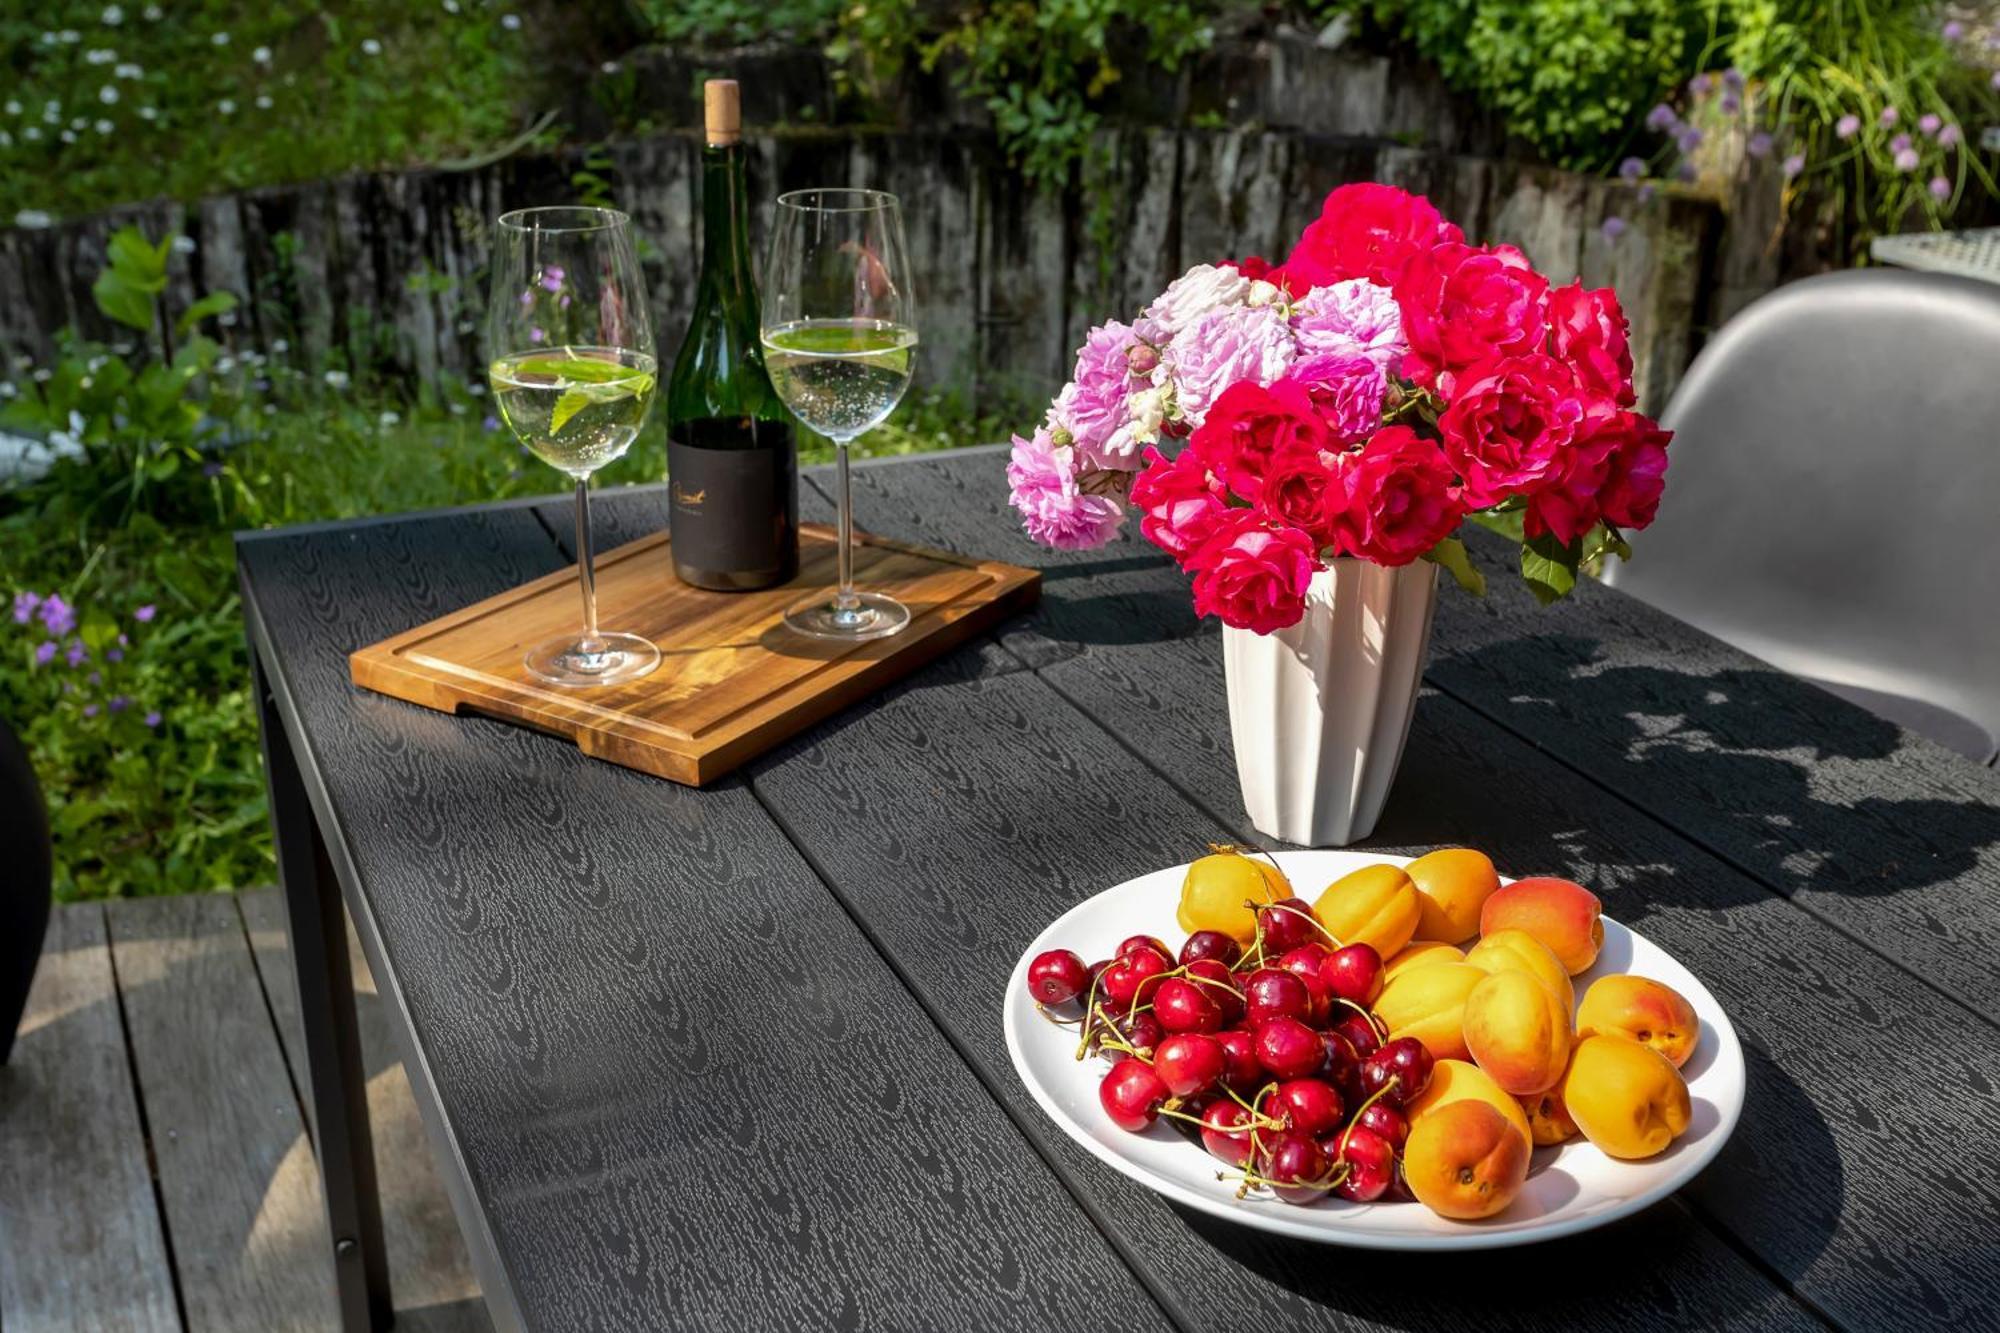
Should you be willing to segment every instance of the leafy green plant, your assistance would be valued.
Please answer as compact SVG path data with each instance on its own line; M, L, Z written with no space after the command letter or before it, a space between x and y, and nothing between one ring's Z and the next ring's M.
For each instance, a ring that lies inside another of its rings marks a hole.
M658 40L670 43L687 43L710 48L747 44L779 37L802 41L820 41L831 36L839 20L844 0L644 0L638 5Z

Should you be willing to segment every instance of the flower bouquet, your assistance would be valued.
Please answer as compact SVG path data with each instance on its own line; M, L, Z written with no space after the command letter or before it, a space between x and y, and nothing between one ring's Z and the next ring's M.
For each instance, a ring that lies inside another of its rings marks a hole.
M1544 603L1568 593L1585 561L1629 553L1622 534L1651 522L1664 488L1669 433L1636 410L1626 321L1612 290L1553 285L1512 246L1474 246L1425 199L1385 185L1359 184L1335 189L1281 266L1255 257L1190 268L1129 324L1111 322L1090 331L1068 382L1031 439L1016 437L1008 473L1012 501L1032 539L1067 550L1107 543L1136 507L1141 532L1192 576L1194 610L1253 636L1291 635L1290 655L1314 670L1320 725L1311 731L1323 761L1347 746L1393 775L1420 671L1437 565L1475 592L1484 586L1455 533L1469 516L1519 538L1521 575ZM1314 793L1270 799L1312 809L1298 820L1258 818L1244 716L1262 705L1237 706L1251 648L1225 633L1240 773L1257 827L1303 842L1363 837L1374 816L1322 820ZM1356 679L1362 669L1408 673L1386 691L1388 711L1340 721L1335 696L1344 685L1383 685ZM1297 759L1298 742L1254 765L1290 767L1289 791L1357 778ZM1397 637L1387 619L1395 603L1420 630ZM1296 698L1297 688L1267 679L1262 692ZM1410 662L1390 662L1382 643L1400 641ZM1293 713L1274 719L1281 730L1312 722Z

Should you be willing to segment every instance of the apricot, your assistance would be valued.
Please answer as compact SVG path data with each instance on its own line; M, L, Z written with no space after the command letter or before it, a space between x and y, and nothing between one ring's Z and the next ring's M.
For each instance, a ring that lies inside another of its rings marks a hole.
M1690 1002L1674 989L1656 980L1629 974L1614 974L1601 977L1591 984L1577 1013L1577 1031L1583 1035L1596 1034L1625 1037L1655 1049L1678 1069L1686 1063L1700 1039L1700 1021Z
M1487 974L1464 963L1444 961L1412 966L1387 984L1373 1006L1376 1015L1389 1028L1388 1041L1407 1036L1418 1038L1437 1060L1470 1058L1462 1033L1465 1000Z
M1534 1094L1554 1085L1562 1077L1570 1054L1571 1032L1568 1012L1560 998L1538 979L1519 970L1490 973L1468 994L1463 1011L1463 1040L1474 1061L1511 1095L1518 1097Z
M1520 1102L1527 1115L1532 1142L1536 1147L1560 1145L1576 1137L1580 1132L1562 1100L1560 1083L1540 1093L1521 1098Z
M1448 1059L1435 1062L1431 1080L1424 1093L1404 1108L1406 1116L1412 1125L1433 1111L1454 1102L1470 1100L1484 1102L1500 1112L1526 1136L1531 1136L1530 1120L1520 1102L1506 1093L1494 1080L1477 1066L1464 1060Z
M1527 1177L1532 1152L1528 1136L1498 1110L1480 1101L1464 1101L1443 1106L1413 1125L1404 1152L1404 1177L1416 1198L1441 1216L1465 1221L1498 1214L1518 1195Z
M1399 973L1417 964L1427 962L1465 962L1465 953L1452 945L1428 941L1414 941L1384 964L1383 974L1385 983Z
M1572 881L1551 877L1530 877L1504 886L1486 899L1481 911L1481 934L1486 935L1508 929L1522 929L1548 947L1572 976L1589 969L1603 943L1601 905L1595 894Z
M1255 937L1256 925L1254 909L1247 904L1280 901L1294 896L1288 880L1274 864L1232 850L1215 852L1191 863L1184 878L1177 916L1178 923L1189 935L1206 928L1225 932L1247 946Z
M1328 885L1313 906L1320 923L1344 945L1364 942L1372 945L1384 960L1395 955L1411 940L1421 912L1415 884L1400 867L1378 863L1358 869Z
M1525 972L1539 980L1553 992L1563 1004L1566 1017L1574 1011L1575 1001L1574 988L1568 971L1550 950L1533 936L1522 930L1505 928L1482 938L1465 956L1465 961L1490 973L1505 971Z
M1584 1137L1608 1155L1628 1159L1648 1158L1658 1153L1687 1128L1691 1114L1690 1094L1678 1070L1657 1050L1620 1036L1592 1035L1579 1040L1561 1085L1563 1104Z
M1499 879L1492 861L1484 853L1464 848L1444 848L1420 857L1405 868L1419 894L1420 915L1414 939L1459 944L1479 931L1481 909L1487 898L1499 888Z

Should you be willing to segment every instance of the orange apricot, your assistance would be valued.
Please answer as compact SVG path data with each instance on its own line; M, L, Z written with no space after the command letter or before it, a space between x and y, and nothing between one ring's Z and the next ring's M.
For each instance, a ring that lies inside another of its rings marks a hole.
M1452 1219L1471 1220L1495 1215L1513 1201L1526 1181L1531 1155L1529 1138L1494 1107L1474 1100L1445 1105L1413 1125L1405 1147L1403 1174L1413 1194L1436 1213Z
M1601 903L1589 890L1569 880L1551 877L1532 877L1504 886L1486 899L1481 912L1481 935L1508 929L1522 929L1548 947L1572 976L1589 969L1603 943Z
M1420 915L1414 939L1457 944L1475 935L1479 930L1481 910L1486 899L1501 886L1492 860L1479 851L1463 848L1444 848L1432 852L1410 863L1405 870L1417 888L1420 901Z

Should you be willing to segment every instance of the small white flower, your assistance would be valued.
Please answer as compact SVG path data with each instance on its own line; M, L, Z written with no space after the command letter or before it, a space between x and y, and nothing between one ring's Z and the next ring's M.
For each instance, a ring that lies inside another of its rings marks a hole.
M273 341L271 345L271 351L275 354L283 354L289 350L289 341L283 338L278 338Z
M518 15L510 13L502 16L500 21L503 28L510 31L518 30L522 24Z
M467 389L468 393L475 398L485 396L487 389L484 384L475 381L468 384Z
M164 15L164 10L157 4L147 4L142 12L142 16L149 21L159 21Z
M73 449L77 447L77 440L67 432L58 430L51 433L48 442L51 449L58 451L64 451Z
M460 12L460 8L458 0L443 0L442 7L446 13L455 15Z
M363 40L360 45L363 52L371 56L379 55L382 50L382 45L379 40L371 37Z
M273 100L269 94L259 94L254 100L255 106L260 109L267 110L273 106Z
M137 63L125 62L117 65L114 71L116 77L129 80L135 80L143 77L144 69Z
M216 105L217 112L224 116L233 115L237 108L234 100L225 98L219 101Z
M79 436L84 433L88 422L79 411L72 409L68 414L67 420L71 431Z
M44 30L40 35L39 39L43 45L55 45L58 39L57 34L53 31Z
M109 135L114 131L115 125L108 119L101 118L94 122L93 127L101 136Z
M58 33L58 38L63 44L70 45L78 44L81 40L81 35L78 31L71 29L63 29Z
M17 396L18 390L12 382L0 382L0 399L12 399Z
M260 64L269 64L273 58L269 47L260 45L253 50L251 54L253 61Z
M70 120L70 128L76 130L80 130L86 127L89 122L87 118L82 116L76 116Z
M157 109L150 106L145 106L138 108L137 114L143 119L149 121L155 120L158 115Z
M451 402L448 409L452 415L464 415L468 410L465 404L458 402ZM12 391L11 384L0 385L0 397L12 397Z
M1245 299L1246 304L1253 307L1259 307L1271 304L1280 296L1280 290L1276 285L1264 280L1257 280L1252 282Z
M100 22L106 26L118 26L123 22L124 12L120 6L113 4L105 8L101 13Z
M613 60L608 60L602 63L601 68L602 72L608 75L617 73L619 66L618 62Z
M117 51L110 49L96 48L85 52L85 59L87 63L94 66L112 63L117 60Z
M38 368L33 373L33 377L37 383L46 383L51 377L52 372L46 368Z
M236 326L239 321L239 316L233 311L225 311L216 317L218 324L224 328L231 328Z
M399 423L401 419L399 414L393 411L386 410L381 412L378 419L380 424L385 427L393 426Z
M235 369L237 362L232 356L225 354L217 359L214 365L215 371L220 374L227 374Z
M174 237L171 248L178 254L191 254L196 249L196 245L192 238L184 235Z
M115 86L108 84L101 88L98 95L100 102L106 105L115 105L120 99L120 94Z
M24 141L35 142L40 140L42 136L40 128L35 126L30 126L23 129L22 136Z
M66 144L74 144L77 140L77 136L73 130L65 129L60 133L59 137L60 141Z
M4 130L0 130L0 147L12 147L13 141L12 134Z
M337 390L346 388L351 380L348 374L339 370L329 370L324 373L323 379L327 386Z
M278 409L276 403L265 403L262 408L262 412L266 415L274 415Z
M51 102L45 105L42 118L45 123L52 125L59 124L61 119L60 110L60 103Z
M231 37L227 31L220 31L213 34L210 39L212 44L217 47L224 47L230 45Z
M21 114L23 110L22 104L18 100L10 99L5 104L5 110L7 114L17 116Z

